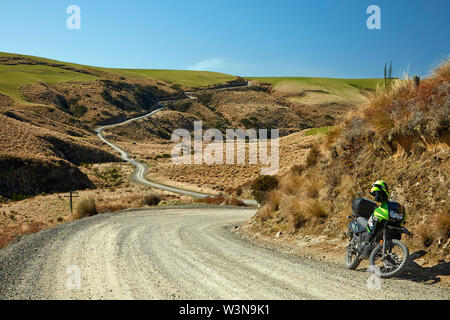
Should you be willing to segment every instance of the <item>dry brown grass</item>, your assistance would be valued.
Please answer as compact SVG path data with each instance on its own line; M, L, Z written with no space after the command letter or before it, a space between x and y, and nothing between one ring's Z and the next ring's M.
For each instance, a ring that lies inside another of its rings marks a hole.
M290 172L284 176L280 179L280 187L283 192L289 194L299 194L300 192L300 187L303 183L304 182L304 178L296 173L292 172Z
M443 213L437 214L437 215L434 220L434 226L433 226L435 231L438 236L439 237L444 239L444 241L449 238L450 238L450 215L447 211L447 213Z
M95 198L92 196L88 196L88 197L81 199L76 206L75 212L73 216L73 220L84 218L89 216L93 216L98 214Z
M181 164L173 164L170 158L164 159L165 158L154 159L159 156L170 153L175 144L160 140L145 140L133 142L122 139L115 143L129 152L133 158L144 160L149 166L149 171L147 178L161 183L185 188L191 190L197 190L207 193L215 193L239 190L243 192L240 195L232 194L241 197L246 198L251 196L248 186L260 175L261 164L229 164L215 165L201 164L197 165ZM283 175L291 170L294 165L301 166L305 163L308 151L312 146L314 141L318 140L318 136L305 136L303 131L280 138L279 149L280 159L278 175ZM246 148L246 156L249 149L247 143ZM224 149L224 160L225 158L225 148Z
M439 80L443 81L450 82L450 59L446 59L448 60L444 60L440 66L434 70L433 71L433 77Z
M422 80L419 86L415 85L413 80L408 78L395 80L389 89L378 88L375 93L371 95L369 105L364 111L364 119L375 128L378 134L382 135L413 136L418 134L431 141L433 141L437 134L442 133L448 125L449 108L450 104L448 97L450 90L450 82L448 74L450 60L447 60L433 72L433 77Z
M97 209L98 213L102 213L120 211L129 208L131 203L129 202L125 203L120 201L116 201L112 202L104 203L97 205Z
M145 195L144 194L143 200L142 200L144 204L150 206L154 206L158 205L161 201L161 196L154 192L150 192Z
M326 137L326 146L329 147L335 142L341 131L341 127L339 126L335 126L327 132Z
M417 230L419 236L421 240L424 247L428 247L431 246L434 240L434 235L429 225L421 225Z
M262 222L266 221L268 219L273 216L272 215L273 211L270 203L267 203L260 208L255 216L258 219Z
M234 197L225 197L222 195L217 195L219 196L200 198L202 199L197 199L196 202L200 203L204 203L214 205L220 205L241 206L245 206L245 204L240 200Z
M323 203L316 199L310 199L302 203L302 209L305 216L315 218L322 219L327 217L327 213Z
M269 192L267 201L270 205L272 211L277 211L279 210L282 197L282 192L279 190L274 190Z
M447 202L450 183L449 113L450 109L450 95L449 60L434 72L434 76L423 80L418 86L408 79L396 81L389 90L378 89L371 97L367 106L359 111L352 111L336 132L323 140L318 148L313 148L309 153L307 161L310 165L301 169L299 175L294 176L292 172L281 177L281 182L278 190L282 192L279 211L273 211L270 206L262 210L267 222L258 224L258 220L253 220L252 230L273 235L272 229L286 225L277 219L278 215L286 218L292 228L299 225L302 234L334 236L338 240L346 230L349 221L345 217L351 213L351 202L357 197L369 197L370 184L379 179L387 181L391 190L391 200L405 205L408 216L406 225L417 237L403 239L411 250L422 250L426 248L428 261L446 260L449 256L450 217ZM314 185L319 179L323 179L323 184Z
M310 198L316 198L319 196L319 192L321 188L322 184L322 181L317 179L313 179L306 181L306 182L303 186L306 196Z
M306 168L313 166L317 161L317 159L320 153L319 154L319 149L317 145L315 144L309 151L306 161Z
M298 229L305 223L306 219L303 208L303 203L296 197L292 196L288 196L283 198L283 203L282 208L280 212L280 216L284 218L291 224L294 229Z

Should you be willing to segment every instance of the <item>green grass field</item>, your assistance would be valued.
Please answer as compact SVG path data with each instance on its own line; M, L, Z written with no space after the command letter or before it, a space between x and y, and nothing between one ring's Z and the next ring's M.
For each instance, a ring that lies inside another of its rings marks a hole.
M271 83L276 91L292 95L289 100L306 104L316 104L336 102L345 102L360 103L365 101L365 97L361 93L361 89L374 89L381 79L344 79L322 78L292 77L258 77L250 79ZM178 70L146 69L128 69L93 67L63 62L37 57L0 52L0 57L9 57L16 56L43 62L60 64L72 67L108 72L131 78L140 78L160 80L171 83L193 88L209 86L223 83L238 78L232 75L214 72ZM0 93L6 94L18 102L24 103L19 90L20 85L38 82L46 82L50 83L70 81L91 81L102 78L60 68L41 65L0 65Z
M326 127L314 128L309 130L305 132L305 136L308 136L322 134L326 134L335 126L328 126Z
M38 57L0 52L0 57L20 57L46 63L56 63L75 68L79 68L102 71L112 73L131 78L142 78L158 80L193 88L209 86L223 83L238 78L235 76L216 72L198 71L174 70L142 69L127 69L107 68L88 66L64 62ZM40 82L52 83L74 81L92 81L102 78L56 67L40 65L28 65L24 64L14 65L0 65L0 93L8 95L17 102L26 103L20 93L19 86L26 84Z
M361 90L374 90L378 83L383 79L349 79L327 78L301 77L256 77L251 79L272 84L275 91L293 95L289 100L306 104L318 104L336 102L348 102L359 103L365 101L365 97L361 94Z
M0 93L7 95L17 102L23 103L27 103L21 95L19 88L21 85L40 82L52 83L72 81L89 81L97 79L99 78L97 77L54 67L39 65L0 65Z
M98 69L117 74L131 78L141 78L156 79L171 83L177 84L189 87L204 87L224 83L228 81L236 79L238 77L222 73L203 71L171 70L155 69L126 69L104 68L96 68Z

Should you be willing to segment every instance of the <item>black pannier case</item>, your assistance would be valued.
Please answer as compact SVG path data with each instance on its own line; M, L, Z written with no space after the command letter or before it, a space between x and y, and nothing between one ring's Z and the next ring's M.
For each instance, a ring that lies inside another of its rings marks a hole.
M368 199L363 198L359 198L355 200L354 200L352 204L352 210L354 215L362 217L369 219L370 217L378 206L378 204Z

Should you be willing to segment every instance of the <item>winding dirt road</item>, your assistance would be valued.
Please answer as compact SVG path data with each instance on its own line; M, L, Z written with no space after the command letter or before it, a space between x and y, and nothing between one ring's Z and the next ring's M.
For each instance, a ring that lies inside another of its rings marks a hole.
M129 157L128 153L124 150L110 141L107 140L103 134L104 130L115 127L124 125L131 122L146 118L165 108L164 101L159 101L159 104L158 108L145 115L126 120L118 123L103 126L96 129L95 131L99 139L120 153L122 159L132 164L135 168L133 173L131 179L137 182L150 186L150 187L163 190L186 195L196 198L203 198L215 195L192 191L151 181L146 178L146 174L148 170L147 165ZM249 205L256 206L257 204L256 200L246 199L240 199L244 204ZM196 99L189 91L184 94L190 99ZM235 87L226 87L228 88L215 89L216 91L233 89ZM251 86L251 82L247 82L247 86ZM172 102L177 100L171 100Z
M233 232L234 227L248 220L257 209L196 205L134 210L105 214L65 223L51 229L22 237L0 251L0 299L446 299L450 299L450 290L423 285L405 280L381 280L381 290L370 290L367 286L368 272L348 271L343 265L316 261L285 254L250 243ZM145 178L146 168L144 164L129 158L126 152L104 138L102 130L116 125L109 125L96 130L100 139L122 154L123 159L132 163L136 168L133 178L149 186L199 197L207 195L154 183ZM123 122L119 125L152 115L156 110L150 114Z
M100 215L63 224L55 228L27 236L0 251L0 299L375 299L450 299L450 291L403 280L381 280L381 290L368 290L366 282L370 273L345 270L344 266L291 256L254 245L232 233L233 228L247 220L255 213L255 209L221 208L189 208L147 209ZM80 270L79 289L70 286L74 270Z

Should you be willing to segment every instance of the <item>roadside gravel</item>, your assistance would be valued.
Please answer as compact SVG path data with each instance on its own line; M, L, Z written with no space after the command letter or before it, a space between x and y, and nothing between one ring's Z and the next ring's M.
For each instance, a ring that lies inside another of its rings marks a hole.
M346 270L344 266L286 254L256 245L237 236L232 229L246 221L255 213L255 209L218 207L186 207L181 208L145 209L100 215L62 224L57 227L24 237L0 251L0 299L7 299L450 299L450 290L428 286L404 280L381 280L381 290L369 290L366 285L369 273ZM80 290L69 290L66 284L72 274L67 272L69 266L77 266L80 271Z

